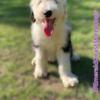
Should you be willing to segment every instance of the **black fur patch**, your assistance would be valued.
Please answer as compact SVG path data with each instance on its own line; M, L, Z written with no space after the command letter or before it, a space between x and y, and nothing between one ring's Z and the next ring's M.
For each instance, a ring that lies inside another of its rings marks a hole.
M71 37L71 33L69 31L68 37L67 44L62 48L63 52L68 53L69 52L72 58L73 52L72 44Z

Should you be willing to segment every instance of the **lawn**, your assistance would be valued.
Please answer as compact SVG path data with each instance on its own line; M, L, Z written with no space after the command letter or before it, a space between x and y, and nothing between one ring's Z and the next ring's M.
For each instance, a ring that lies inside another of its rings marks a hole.
M49 65L49 71L50 75L49 79L43 80L38 80L34 79L33 75L33 69L34 69L31 64L31 60L34 55L31 45L32 45L31 37L30 28L31 23L29 13L30 15L28 3L29 5L29 0L0 0L0 100L100 100L100 90L98 94L94 94L92 90L93 76L93 45L93 31L94 33L93 26L93 10L97 8L100 14L100 0L68 0L68 19L72 24L73 30L72 34L72 39L74 46L75 51L81 56L81 58L80 62L72 62L72 69L75 74L79 76L80 83L77 87L68 89L64 88L57 72L57 65ZM99 48L99 62L100 62L100 46ZM99 32L99 40L100 38L100 30ZM100 20L99 22L99 27L100 25ZM99 67L100 67L100 63L99 63ZM100 75L99 73L99 77L100 79Z

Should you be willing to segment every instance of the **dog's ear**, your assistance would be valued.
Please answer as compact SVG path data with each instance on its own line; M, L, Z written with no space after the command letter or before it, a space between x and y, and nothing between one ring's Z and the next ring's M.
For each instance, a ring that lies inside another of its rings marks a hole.
M31 18L32 22L35 22L36 20L34 17L34 13L35 12L31 11Z

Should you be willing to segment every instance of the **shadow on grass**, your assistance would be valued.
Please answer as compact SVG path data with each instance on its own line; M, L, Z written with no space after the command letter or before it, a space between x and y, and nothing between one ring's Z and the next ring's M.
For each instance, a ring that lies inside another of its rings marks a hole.
M81 83L85 84L89 84L91 87L93 83L94 78L93 80L94 76L94 72L93 65L93 59L92 59L85 57L81 57L80 63L79 61L78 63L72 62L72 71L77 75L78 75L80 82ZM100 63L99 61L99 65L100 67ZM100 72L99 70L98 73L99 72ZM100 73L99 73L99 74L100 74Z
M30 25L30 10L28 6L29 5L23 5L25 4L21 5L15 4L17 5L13 4L10 4L10 2L7 3L7 1L3 2L4 1L0 1L0 21L1 25L3 22L3 24L12 25L13 26L14 25L20 27L26 27Z
M81 58L79 62L72 62L72 67L71 65L72 69L72 72L76 74L78 76L80 84L92 86L93 85L94 77L93 61L94 60L86 57L81 56ZM49 73L52 77L53 76L57 78L59 78L59 76L57 72L51 72ZM57 67L57 63L56 62L51 64L56 64ZM99 85L100 83L100 78L99 80ZM98 71L99 73L100 76L100 71ZM100 67L100 63L99 61L99 65Z

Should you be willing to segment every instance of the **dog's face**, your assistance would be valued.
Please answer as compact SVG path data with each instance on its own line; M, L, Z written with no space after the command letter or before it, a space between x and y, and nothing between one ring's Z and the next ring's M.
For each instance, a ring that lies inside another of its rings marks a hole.
M32 14L33 14L35 19L37 22L41 22L43 25L45 29L44 28L45 34L46 32L49 36L52 32L54 23L58 20L60 19L64 19L66 12L65 14L66 8L65 4L66 6L66 0L31 0L30 6L31 8Z

